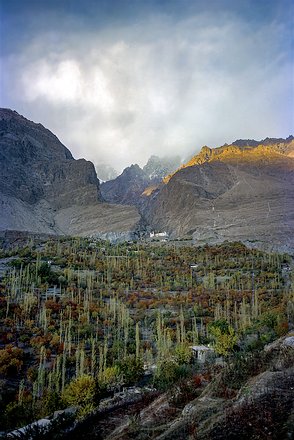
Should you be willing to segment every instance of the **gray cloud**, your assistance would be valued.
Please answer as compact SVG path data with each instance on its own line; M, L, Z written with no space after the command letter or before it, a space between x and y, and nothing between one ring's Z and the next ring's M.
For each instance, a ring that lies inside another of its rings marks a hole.
M283 22L275 20L264 23L253 24L233 14L224 13L216 16L210 13L193 14L176 19L166 15L150 15L146 18L128 23L100 28L66 29L38 31L20 51L15 51L2 57L3 69L3 102L36 122L41 122L54 132L73 153L75 157L84 157L96 163L107 162L120 170L131 163L144 164L151 154L179 154L184 157L199 150L203 144L214 146L242 137L259 139L268 136L287 136L291 132L293 96L290 48L285 43L288 30Z

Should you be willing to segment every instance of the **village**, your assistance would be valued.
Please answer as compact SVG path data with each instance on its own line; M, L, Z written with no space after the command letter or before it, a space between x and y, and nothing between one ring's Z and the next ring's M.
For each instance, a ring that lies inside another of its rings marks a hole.
M270 254L247 248L242 243L226 243L220 246L181 246L163 242L157 245L139 242L116 244L95 240L65 238L44 241L32 240L23 247L10 247L1 251L0 266L0 301L1 325L0 356L2 432L12 432L17 428L44 426L72 406L75 420L80 420L87 415L133 405L171 389L183 381L193 381L192 392L198 393L199 384L207 385L237 352L249 352L286 333L293 318L291 282L291 258L285 254ZM78 394L81 383L87 392Z

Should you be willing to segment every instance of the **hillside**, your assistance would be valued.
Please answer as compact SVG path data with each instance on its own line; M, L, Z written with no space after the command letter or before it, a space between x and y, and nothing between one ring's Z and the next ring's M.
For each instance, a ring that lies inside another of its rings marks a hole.
M227 145L214 149L203 147L201 151L172 175L168 176L160 185L150 191L145 191L143 215L154 228L167 230L173 237L190 236L199 244L207 242L214 243L226 240L240 240L261 245L272 245L283 249L293 249L294 209L293 185L294 181L294 161L293 157L294 145L293 136L285 140L267 140L252 146L244 145L241 141L237 141L240 145Z
M30 121L15 112L8 109L0 109L0 164L1 168L0 187L0 201L1 207L0 230L25 230L35 232L66 234L88 234L100 232L125 232L134 230L140 218L135 208L112 206L104 203L100 190L99 181L92 163L83 159L75 160L70 152L58 139L55 135L41 125Z
M161 440L183 440L196 438L200 440L231 440L242 439L277 440L289 438L293 438L294 430L294 414L293 399L294 371L293 367L294 345L294 336L282 337L258 352L247 356L241 355L234 360L231 365L227 365L209 384L204 374L196 376L197 380L183 381L175 388L157 398L153 402L137 412L137 423L134 423L134 417L117 419L118 426L105 437L106 440L126 440L130 438ZM89 427L88 432L95 439L95 430ZM193 388L197 397L193 399L189 394ZM72 438L86 438L85 431L83 437L79 431L80 437L76 436ZM243 370L239 371L241 363Z
M133 205L140 206L142 201L141 196L145 189L151 186L158 185L165 176L177 169L180 163L180 159L179 156L171 157L165 157L161 158L153 155L149 159L144 167L140 168L138 164L132 164L131 166L124 169L121 175L112 180L110 180L101 184L101 192L105 200L111 203L131 204Z

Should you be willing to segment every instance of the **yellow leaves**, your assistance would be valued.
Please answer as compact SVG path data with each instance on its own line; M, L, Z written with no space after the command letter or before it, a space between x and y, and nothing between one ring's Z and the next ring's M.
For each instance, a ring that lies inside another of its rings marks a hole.
M114 386L120 382L121 381L121 377L120 370L118 366L112 366L114 367L109 367L104 370L102 374L101 381L101 385L106 387L110 387ZM100 380L99 383L100 385Z
M92 406L96 396L96 383L93 377L88 375L83 375L71 381L65 388L62 394L62 399L65 404L70 406L88 407L90 403Z
M179 365L186 364L187 364L190 362L192 354L191 349L190 349L188 344L182 343L183 344L178 344L175 349L175 354L176 360Z
M15 375L20 371L23 364L22 357L24 352L20 349L15 347L7 346L7 348L2 350L0 350L0 374L7 375Z
M214 348L217 353L221 355L226 356L228 355L230 351L232 351L237 341L237 337L234 330L230 325L228 328L228 333L222 333L221 329L219 328L215 328L214 333L215 340L214 344Z
M212 336L214 338L214 342L213 346L215 351L219 354L224 356L228 355L230 351L232 351L237 341L237 336L233 327L228 324L226 320L217 320L209 325L209 332Z

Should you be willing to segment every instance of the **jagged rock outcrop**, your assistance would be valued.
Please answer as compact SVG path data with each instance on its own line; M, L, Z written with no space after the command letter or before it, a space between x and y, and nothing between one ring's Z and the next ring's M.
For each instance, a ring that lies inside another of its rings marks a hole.
M179 156L170 156L160 157L153 155L148 159L146 164L142 169L152 182L153 183L161 181L165 176L174 171L180 166L181 160Z
M136 205L142 193L146 187L149 183L149 179L141 168L136 164L132 164L131 166L126 168L120 176L115 179L101 184L101 189L103 196L106 201L111 203L132 204Z
M131 231L135 229L140 216L134 207L126 207L110 206L103 203L98 179L93 164L85 159L75 160L70 152L58 139L54 134L41 125L28 120L14 111L7 109L0 109L0 165L1 169L0 182L0 230L23 230L37 232L67 234L80 234L113 231Z
M292 136L284 140L266 140L252 146L244 145L227 145L214 149L203 147L201 152L151 191L144 193L145 201L142 206L142 213L152 227L161 230L167 230L172 237L193 236L197 244L215 243L227 240L241 240L247 243L264 247L278 248L285 251L294 251L294 196L293 192L294 176L294 141Z
M138 164L134 164L124 170L120 176L113 180L108 181L101 184L101 191L105 200L111 203L132 204L140 207L142 193L148 188L158 185L165 175L173 171L180 165L180 158L176 156L174 157L166 157L160 158L154 155L149 158L147 164L141 169Z

